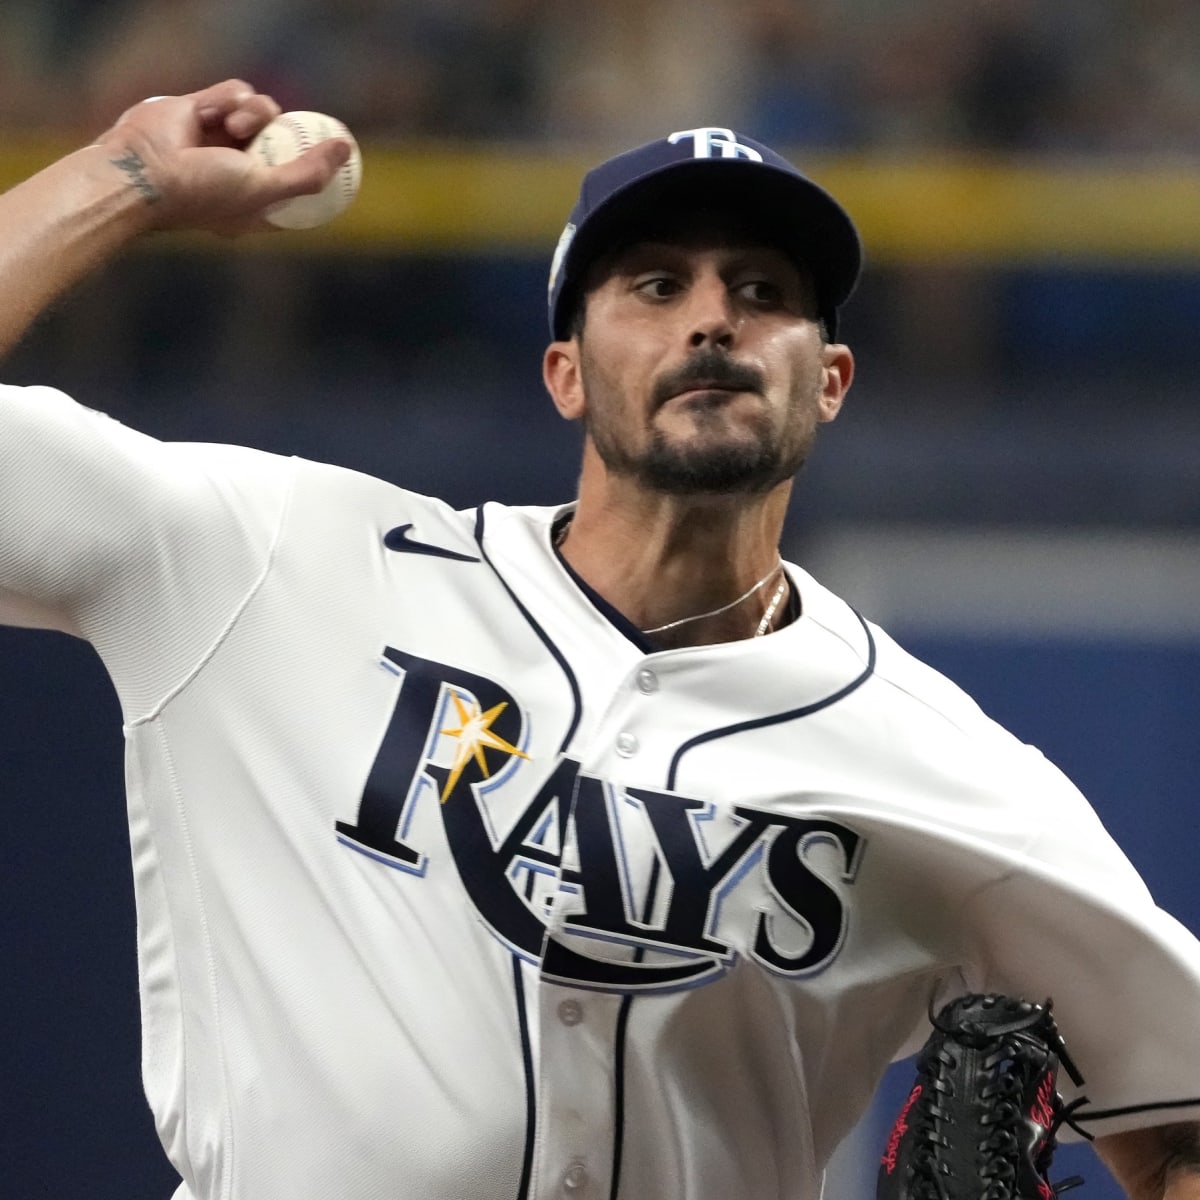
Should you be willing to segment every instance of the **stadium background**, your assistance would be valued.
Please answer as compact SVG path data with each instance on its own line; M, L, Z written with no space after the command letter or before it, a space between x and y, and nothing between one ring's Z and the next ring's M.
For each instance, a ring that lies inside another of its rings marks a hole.
M977 696L984 708L1058 762L1085 790L1168 909L1200 931L1200 890L1194 882L1200 743L1200 424L1194 403L1200 356L1200 7L1188 0L909 0L589 0L108 0L7 0L0 13L0 187L86 140L131 102L240 74L294 106L341 115L363 140L367 169L360 203L326 231L234 244L162 236L127 256L58 305L3 367L5 382L50 382L142 429L165 437L238 442L340 462L455 501L554 502L572 493L579 441L540 394L546 265L581 171L610 151L677 128L720 123L773 142L841 197L862 228L869 266L843 327L859 358L859 378L843 418L825 434L795 494L787 551ZM139 1092L132 900L122 811L120 713L92 651L62 636L0 630L0 962L0 1196L167 1197L173 1185ZM835 1171L831 1200L867 1200L882 1134L904 1067ZM1059 1172L1081 1166L1095 1198L1117 1193L1087 1155L1068 1151Z

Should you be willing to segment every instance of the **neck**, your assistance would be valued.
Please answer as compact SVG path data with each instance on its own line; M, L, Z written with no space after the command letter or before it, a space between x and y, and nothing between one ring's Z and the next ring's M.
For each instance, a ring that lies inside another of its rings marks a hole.
M787 595L777 550L791 483L756 496L679 497L650 493L625 481L606 480L604 488L588 488L586 478L581 483L579 504L560 548L572 568L600 595L665 648L740 640L778 627Z

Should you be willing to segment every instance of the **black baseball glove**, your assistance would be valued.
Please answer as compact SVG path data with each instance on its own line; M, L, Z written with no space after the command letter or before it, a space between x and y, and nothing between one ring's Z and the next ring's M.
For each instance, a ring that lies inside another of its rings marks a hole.
M1050 1200L1083 1181L1076 1176L1052 1185L1047 1178L1059 1129L1068 1119L1082 1099L1065 1106L1056 1085L1060 1064L1077 1086L1084 1082L1068 1054L1051 1013L1050 1000L1040 1005L995 994L962 996L930 1017L934 1030L917 1060L917 1079L891 1131L881 1163L877 1187L877 1200Z

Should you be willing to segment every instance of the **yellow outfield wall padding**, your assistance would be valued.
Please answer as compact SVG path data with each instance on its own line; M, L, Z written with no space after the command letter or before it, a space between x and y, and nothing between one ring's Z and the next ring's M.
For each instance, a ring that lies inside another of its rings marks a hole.
M1200 161L1159 164L1082 159L999 159L980 156L909 158L796 153L792 156L811 176L839 197L859 225L870 261L882 263L1120 263L1133 266L1200 265ZM369 142L364 145L364 175L361 195L346 214L321 229L239 241L244 250L326 251L337 248L377 252L511 252L549 255L574 200L579 177L607 151L549 154L527 146L395 146ZM72 147L60 140L0 139L0 186L5 189ZM227 248L220 240L193 237L160 239L158 245Z

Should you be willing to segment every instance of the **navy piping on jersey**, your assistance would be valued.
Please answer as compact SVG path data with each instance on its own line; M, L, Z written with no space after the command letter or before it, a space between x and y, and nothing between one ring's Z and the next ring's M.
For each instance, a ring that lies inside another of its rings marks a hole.
M632 1005L636 997L628 993L623 999L619 1011L614 1040L614 1138L610 1200L616 1200L618 1195L623 1152L623 1144L625 1097L625 1075L627 1032ZM641 919L648 924L656 901L660 875L660 861L656 858L652 864L651 873ZM638 946L634 953L634 961L641 962L645 956L645 946Z
M849 695L869 679L874 671L876 659L876 645L866 621L856 610L852 610L862 626L868 645L868 658L864 671L843 688L819 701L796 709L740 722L699 734L685 742L678 748L672 758L667 777L666 788L674 790L679 765L684 755L698 745L753 729L806 717L834 704Z
M483 542L485 520L483 505L476 510L477 515L474 533L483 560L500 581L514 603L562 669L568 681L573 698L574 710L568 730L559 747L559 754L564 753L574 737L582 717L582 700L577 678L565 657L515 594L488 554Z
M1077 1111L1071 1119L1080 1124L1086 1124L1096 1120L1100 1120L1137 1113L1164 1110L1196 1107L1200 1106L1200 1096L1178 1100L1154 1102L1092 1111Z
M537 1110L535 1076L528 1025L521 957L513 951L513 974L526 1087L526 1136L523 1154L521 1178L516 1200L526 1200L530 1190L537 1121ZM482 504L476 511L474 535L484 562L501 583L514 603L562 669L571 688L574 710L568 730L559 747L559 754L564 753L574 735L582 718L582 701L577 679L565 657L521 602L490 558L483 543L485 520Z
M558 560L567 574L588 600L610 624L645 654L657 653L661 648L577 574L559 548L558 539L564 527L569 523L572 514L567 513L554 522L551 531L551 545Z
M634 996L627 994L621 1002L615 1031L614 1068L613 1156L611 1174L610 1200L618 1200L623 1151L625 1084L625 1053L628 1023Z
M529 1040L521 962L520 957L513 953L514 981L526 1082L527 1130L518 1200L526 1200L529 1191L537 1116L532 1052ZM565 657L517 597L489 556L483 543L485 519L483 505L477 509L475 537L484 561L500 581L519 610L563 669L571 687L575 708L574 716L558 752L563 753L575 734L582 715L581 694L576 677ZM629 1012L633 997L627 994L622 1003L617 1023L614 1071L614 1145L611 1196L615 1200L619 1187L624 1117L624 1052ZM640 644L648 654L656 649L632 624L580 579L554 546L555 553L570 576L600 611L628 636Z
M525 1142L517 1200L526 1200L530 1189L537 1117L537 1103L531 1045L529 1033L521 959L514 952L512 960L518 1023L524 1070L527 1112Z

